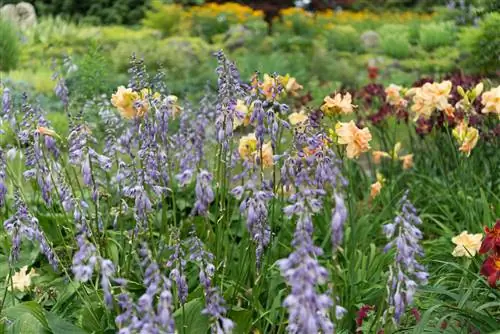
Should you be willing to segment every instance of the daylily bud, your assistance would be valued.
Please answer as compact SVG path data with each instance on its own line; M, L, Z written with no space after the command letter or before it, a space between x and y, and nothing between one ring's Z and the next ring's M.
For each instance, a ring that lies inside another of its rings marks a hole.
M40 134L58 138L60 137L54 130L46 128L47 127L38 127L36 131L37 133L41 133Z

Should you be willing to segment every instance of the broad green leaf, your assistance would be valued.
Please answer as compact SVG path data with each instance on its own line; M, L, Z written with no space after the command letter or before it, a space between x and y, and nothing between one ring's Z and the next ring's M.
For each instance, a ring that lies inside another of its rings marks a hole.
M87 333L87 332L57 315L50 312L45 313L48 325L53 334L65 334L69 333L74 334L83 334Z
M35 322L40 325L36 327L40 327L48 331L49 329L47 320L45 316L43 308L37 303L33 301L29 301L9 308L5 310L5 316L16 323L22 319L22 321L28 321L27 317L29 316L31 318L30 322L34 323Z
M22 313L15 319L12 325L8 327L7 333L17 334L21 333L26 334L47 334L51 332L43 326L38 320L38 319L29 313Z
M252 322L252 316L253 312L250 310L244 309L238 310L234 310L234 309L229 312L229 318L234 321L236 325L234 331L234 333L250 333Z
M186 326L186 333L195 334L206 334L209 328L209 318L201 313L204 308L204 303L202 298L198 298L190 301L185 304L183 308L179 308L174 314L175 324L176 322L176 328L179 333L183 333L182 329L183 325Z

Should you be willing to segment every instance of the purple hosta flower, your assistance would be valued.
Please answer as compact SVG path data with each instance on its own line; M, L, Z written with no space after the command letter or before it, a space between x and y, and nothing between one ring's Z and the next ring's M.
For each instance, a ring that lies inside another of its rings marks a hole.
M103 152L105 155L110 157L114 156L118 148L117 134L122 130L121 127L123 123L117 114L112 110L110 102L107 99L99 102L99 117L104 125L105 141Z
M193 177L193 170L191 169L185 169L180 173L176 175L176 178L179 184L179 186L183 187L189 184L191 181Z
M61 101L65 109L67 109L69 105L69 91L64 78L58 75L58 76L54 78L54 79L58 80L57 81L56 85L54 89L55 94Z
M122 292L118 297L118 304L123 313L119 315L114 319L119 329L119 333L153 333L175 333L175 325L173 315L173 300L171 292L171 283L169 279L160 272L158 264L152 259L147 247L144 243L139 251L141 259L141 266L144 271L144 283L146 290L144 294L139 298L135 304L130 296L127 292Z
M234 64L226 58L223 52L220 51L216 53L218 64L216 71L218 76L218 95L216 111L216 137L218 142L223 144L227 149L228 142L228 138L232 137L233 133L234 118L238 116L235 110L238 98L244 98L244 91L241 86L239 73Z
M90 129L81 123L77 125L73 126L68 137L69 153L69 159L70 163L74 165L78 165L82 164L85 156L84 152L90 139Z
M388 298L388 302L391 308L394 308L394 321L398 324L407 307L412 304L418 285L425 285L427 282L428 274L425 269L416 259L424 255L423 249L419 242L423 236L417 226L422 223L421 219L418 217L416 209L408 199L408 191L406 191L399 203L401 210L399 214L395 217L394 221L383 226L384 233L388 239L392 239L386 246L384 250L387 251L392 248L395 248L395 261L391 266L389 271L388 288L389 293Z
M11 97L10 90L9 88L4 88L2 98L2 109L3 115L2 113L2 118L6 117L10 117L11 112L12 108L12 101Z
M169 248L173 251L168 260L166 264L167 268L172 268L170 274L170 279L174 281L176 286L179 300L183 305L186 302L188 294L188 287L186 278L185 274L186 270L186 256L181 244L178 233L177 231L174 239L175 245Z
M91 279L96 265L98 261L98 256L96 247L87 238L86 233L80 233L76 238L78 246L78 251L74 255L72 263L72 271L74 275L76 280L83 282L87 282Z
M212 333L221 334L225 334L232 333L234 326L233 321L228 318L224 316L227 311L224 305L225 302L223 298L220 294L217 288L211 287L206 290L205 296L206 302L206 307L202 310L202 314L207 315L213 319L211 330Z
M346 221L348 212L345 206L344 199L339 193L334 193L335 203L335 207L332 211L332 222L331 220L332 235L331 237L333 250L336 250L341 244L343 239L344 229L344 225Z
M38 242L41 253L45 255L47 259L54 269L57 270L59 263L58 259L39 225L38 219L30 214L27 207L16 189L14 206L16 211L13 216L4 221L4 228L7 234L11 236L12 246L11 248L10 261L14 262L18 260L22 239L23 237L29 240Z
M258 148L262 147L264 140L265 130L265 126L264 122L266 114L264 110L262 101L256 99L253 103L253 110L250 118L250 122L255 124L255 135L257 140L257 144Z
M132 54L130 61L130 67L128 71L130 78L128 87L133 89L135 91L139 91L145 88L149 88L149 76L143 59L138 59L135 54Z
M4 152L2 148L0 146L0 207L4 206L6 201L7 190L6 179L6 168L7 164Z
M65 212L69 212L73 211L74 207L74 199L72 191L70 187L63 177L63 173L60 171L57 176L57 190L58 188L60 202Z
M88 149L89 155L89 156L92 160L93 163L97 165L100 169L107 171L111 169L112 164L112 160L106 156L99 154L96 152L91 148Z
M256 245L256 260L257 268L260 268L261 264L261 258L265 248L270 242L271 233L268 221L268 202L274 197L272 191L266 191L258 190L250 186L251 194L240 203L240 212L245 215L247 222L247 226L251 239ZM236 187L232 192L237 198L241 198L243 191L242 187Z
M176 175L181 187L191 182L191 178L194 170L207 165L204 153L204 149L206 142L206 130L208 126L209 120L204 114L199 114L192 112L187 112L191 110L187 107L186 110L181 116L181 126L179 132L173 136L174 138L175 146L181 148L178 152L175 153L175 157L179 162L179 167L180 173ZM191 119L194 114L195 118Z
M39 110L33 108L27 101L27 95L23 92L22 101L22 118L17 136L21 144L26 145L30 142L31 135L36 128L37 124L37 117L38 119L37 111Z
M212 281L215 271L215 267L213 264L213 254L205 250L202 241L197 237L193 233L192 237L188 239L190 256L190 260L198 264L200 269L199 274L199 279L205 293L205 308L202 312L210 317L212 322L211 331L212 333L223 334L231 333L234 327L234 323L228 318L225 315L227 311L224 305L225 301L223 297L219 292L217 288L213 286Z
M123 194L127 197L133 198L135 200L134 211L134 215L137 222L143 224L147 222L149 212L151 212L152 208L152 204L149 195L141 184L130 187L126 186L123 190Z
M208 212L209 205L214 201L214 195L211 184L212 182L212 174L205 170L201 170L198 174L195 189L196 200L194 206L193 210L193 214L198 215L206 215Z
M315 334L319 332L326 333L334 333L334 326L328 317L328 309L333 306L333 302L327 294L322 294L317 291L317 286L325 283L328 278L328 273L326 269L319 264L316 257L322 255L322 250L318 247L314 246L312 238L313 229L312 218L312 213L303 198L294 204L294 207L298 205L301 209L296 213L298 217L296 229L292 244L295 250L285 259L279 260L278 263L282 274L291 288L291 294L285 298L284 305L289 310L289 319L288 332L293 333Z
M101 286L103 290L105 304L109 309L113 309L113 298L111 290L110 291L111 285L111 280L115 272L115 267L113 263L109 259L100 258L101 282Z

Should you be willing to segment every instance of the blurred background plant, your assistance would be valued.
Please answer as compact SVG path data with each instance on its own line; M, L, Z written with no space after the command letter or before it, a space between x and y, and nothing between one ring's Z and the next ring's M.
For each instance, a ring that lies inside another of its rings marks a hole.
M0 18L0 71L8 72L16 68L19 60L20 54L20 44L19 35L17 29L8 21L4 20Z

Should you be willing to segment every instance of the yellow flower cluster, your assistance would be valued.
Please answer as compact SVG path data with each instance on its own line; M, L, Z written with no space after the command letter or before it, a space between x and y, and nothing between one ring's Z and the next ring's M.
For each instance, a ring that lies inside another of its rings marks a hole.
M482 110L482 113L490 113L497 114L500 118L500 86L495 87L497 88L493 88L489 91L483 93L481 102L484 107Z
M192 6L185 17L189 19L198 18L203 18L224 19L234 23L244 23L253 19L263 19L264 15L262 11L258 10L253 10L252 8L236 3L227 2L222 4L212 3L207 3L201 6Z
M290 77L290 75L283 76L279 75L275 77L268 74L264 74L263 82L259 84L260 90L267 100L277 100L288 95L291 96L298 96L298 91L303 89L303 86L298 83L294 77ZM280 85L281 87L282 91L278 91Z
M461 146L460 146L459 150L469 156L472 150L476 145L478 141L479 137L479 133L477 129L473 127L468 126L467 122L463 121L452 130L453 136L454 136Z
M132 119L138 117L143 117L148 111L150 107L150 100L160 98L160 94L158 92L152 93L151 89L143 89L139 92L135 91L130 88L126 88L123 86L119 86L116 92L112 95L111 102L113 106L117 108L123 118ZM171 95L164 100L171 107L172 113L172 117L174 118L183 110L177 103L177 96Z
M433 14L420 14L412 11L400 12L385 12L377 13L365 10L363 11L341 11L325 10L327 11L318 12L317 19L321 22L334 22L337 24L350 24L358 22L364 22L383 23L387 22L403 24L415 21L429 21L433 19Z
M338 122L335 127L335 134L337 139L337 143L341 145L346 145L346 154L349 159L354 159L359 157L363 152L367 152L370 148L369 142L372 140L372 136L368 128L361 129L357 127L353 120L347 123Z
M255 134L251 133L250 135L244 136L240 139L238 150L240 157L244 160L255 162L262 157L262 164L265 167L269 167L274 164L272 147L270 142L265 143L262 147L262 156L260 150L257 150L257 140Z
M347 93L343 96L339 93L333 98L327 95L324 99L324 103L321 107L321 111L330 116L334 115L345 114L349 114L353 112L353 108L358 107L352 104L352 98L350 93Z
M396 107L400 106L404 106L406 105L406 101L402 96L402 91L403 87L394 84L390 84L385 90L386 96L386 102L387 102L391 105Z
M413 105L411 109L415 114L417 119L422 116L425 119L429 119L435 110L444 110L449 107L448 98L452 88L452 82L447 80L440 83L426 83L421 87L412 88L407 92L407 96L413 96Z

